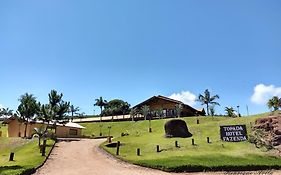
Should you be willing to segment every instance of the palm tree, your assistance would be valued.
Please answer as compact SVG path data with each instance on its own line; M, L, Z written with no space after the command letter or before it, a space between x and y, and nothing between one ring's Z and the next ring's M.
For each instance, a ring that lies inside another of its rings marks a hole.
M212 115L212 118L215 114L215 105L213 105L209 107L211 117Z
M49 99L49 103L44 105L40 105L40 114L38 117L38 119L44 121L42 122L47 122L47 126L45 130L47 131L49 124L52 121L54 121L55 133L56 131L56 124L59 120L63 120L65 119L65 115L68 111L69 110L70 102L66 102L62 100L63 95L61 92L60 94L55 90L51 90L51 91L48 95Z
M80 110L79 107L74 107L74 105L70 105L69 110L69 111L71 114L72 119L75 113L76 115L76 111L77 112Z
M231 117L236 117L235 112L234 114L235 110L234 111L233 107L225 107L225 110L228 116Z
M131 108L130 112L130 116L132 119L133 122L134 120L135 115L136 117L137 112L136 108Z
M9 116L13 115L13 110L12 110L8 108L0 108L0 116Z
M175 109L177 117L180 118L183 107L182 104L177 104L176 106L175 104Z
M98 98L100 99L95 99L96 103L95 102L94 106L99 106L101 110L100 117L100 123L102 120L102 109L107 103L107 102L105 99L104 101L102 97Z
M150 111L149 106L145 105L141 107L141 112L144 116L144 120L148 119L147 118L147 116L149 112Z
M18 111L20 115L25 123L25 128L24 137L26 137L27 127L29 121L34 118L34 116L38 113L39 109L39 107L35 97L31 94L26 93L20 97L19 102L20 100L20 105L18 107Z
M141 107L141 111L144 116L145 121L146 120L148 116L150 111L149 106L145 105ZM149 117L149 132L151 132L152 131L151 126L151 114Z
M270 109L273 108L273 111L276 111L280 108L281 104L281 98L278 98L278 96L273 96L272 98L268 100L267 105Z
M159 119L161 119L163 116L163 110L164 109L160 108L156 110L156 114Z
M34 128L35 134L39 135L38 136L38 146L41 147L41 139L45 137L46 137L47 133L46 128L42 127L38 127L40 128Z
M68 112L70 104L70 102L66 102L62 100L58 103L58 108L57 113L55 119L56 120L64 120L67 112Z
M49 115L51 115L50 117L54 122L55 132L56 134L56 123L61 120L63 120L65 119L65 115L68 111L69 110L70 102L66 102L62 100L63 94L61 93L59 93L55 90L50 90L52 91L48 94L49 98L49 105L48 103L49 109Z
M54 109L58 104L59 103L61 102L63 95L62 93L58 94L59 93L55 90L50 90L52 91L48 94L49 100L49 102L51 109L55 110Z
M207 88L204 92L204 95L200 94L199 95L197 101L201 102L202 105L206 105L207 109L207 115L209 115L209 104L214 105L220 105L219 103L214 101L215 99L219 99L219 96L217 95L211 96L209 91Z

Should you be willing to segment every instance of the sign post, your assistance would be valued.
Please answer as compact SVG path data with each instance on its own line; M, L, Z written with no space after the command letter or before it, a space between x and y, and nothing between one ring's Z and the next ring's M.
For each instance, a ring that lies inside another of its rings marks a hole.
M247 132L246 125L228 125L224 126L220 126L220 130L221 138L222 141L231 142L237 142L246 141L248 139L247 134Z

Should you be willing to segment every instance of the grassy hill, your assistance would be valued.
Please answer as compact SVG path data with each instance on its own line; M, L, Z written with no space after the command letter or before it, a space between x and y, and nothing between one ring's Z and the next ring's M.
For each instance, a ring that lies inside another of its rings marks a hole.
M250 122L254 122L256 118L259 118L268 114L264 114L255 116L238 118L216 117L200 117L200 125L196 124L196 117L190 117L182 118L187 124L191 133L194 134L192 138L164 138L164 123L171 119L155 120L152 121L152 133L148 132L149 121L142 121L134 122L130 121L126 122L113 122L101 123L102 127L101 130L104 136L109 134L109 126L111 127L110 132L114 137L114 141L120 141L121 143L119 158L132 163L168 171L193 171L216 170L248 170L272 168L281 168L281 159L273 156L269 153L257 148L248 142L241 142L237 143L223 142L220 140L219 127L221 125L246 124L248 132L250 132ZM87 127L83 134L88 135L98 135L100 131L100 123L86 123L81 125ZM116 148L106 148L105 143L100 146L113 155L116 153ZM136 149L141 148L141 156L136 156ZM158 153L156 151L156 145L159 145L162 151ZM195 139L196 146L191 145L191 139ZM175 148L175 141L178 141L180 148ZM121 132L130 134L127 136L121 137ZM206 143L206 137L210 137L211 143Z

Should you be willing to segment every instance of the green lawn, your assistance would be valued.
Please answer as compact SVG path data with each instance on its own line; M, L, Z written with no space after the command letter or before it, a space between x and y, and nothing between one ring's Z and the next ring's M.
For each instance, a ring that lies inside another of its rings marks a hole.
M121 143L119 158L132 163L165 170L168 171L182 171L187 170L191 171L216 170L237 170L237 166L242 170L246 169L273 168L281 168L281 159L271 156L269 152L264 152L248 142L230 143L220 141L219 128L220 125L238 124L246 124L249 132L250 132L250 122L253 122L264 114L255 116L238 118L216 117L200 117L200 124L196 125L196 117L181 118L186 121L191 133L194 134L192 138L164 138L164 123L170 119L158 120L152 121L152 133L148 133L148 121L128 122L112 122L102 123L102 133L107 136L108 132L108 126L111 126L111 135L115 136L114 141L120 141ZM86 123L81 125L87 127L83 134L88 135L99 135L99 123ZM116 153L116 148L111 148L105 147L105 143L100 146L113 155ZM141 148L141 156L136 156L136 149ZM156 145L160 145L161 153L156 152ZM120 137L122 132L129 133L129 136ZM191 146L191 139L195 139L196 146ZM175 141L179 142L180 148L175 148ZM211 142L209 145L206 141L206 137L210 137Z
M37 139L33 140L29 140L20 138L14 138L0 137L0 174L3 175L9 175L14 174L12 175L20 174L30 169L34 168L38 166L44 161L46 157L41 156L40 151L39 153L38 141ZM47 143L48 147L47 148L47 153L50 151L51 147L54 143L54 141L48 139ZM14 161L9 162L9 156L10 152L14 152L15 154ZM1 127L2 132L6 133L7 129L8 128L4 127ZM6 136L6 134L5 134L1 136Z

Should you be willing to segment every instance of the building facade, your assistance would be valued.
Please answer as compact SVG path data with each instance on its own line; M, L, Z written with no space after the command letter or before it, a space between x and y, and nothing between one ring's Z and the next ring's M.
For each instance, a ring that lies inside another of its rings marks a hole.
M142 106L147 105L152 113L152 115L156 115L152 112L160 109L164 111L163 112L164 117L174 117L177 115L176 110L176 105L181 105L182 107L182 111L180 115L181 116L185 117L192 116L197 116L202 115L200 116L205 116L205 112L204 109L198 110L180 101L169 98L164 96L158 95L159 96L154 96L140 103L133 107L139 111L141 110Z
M13 117L12 117L3 122L6 123L8 126L8 133L7 131L8 137L24 137L25 133L25 127L26 129L26 137L32 137L35 133L34 127L35 128L39 128L43 127L46 128L47 124L39 121L31 121L27 123L27 127L25 123L19 122L17 118ZM60 138L75 138L82 137L82 129L84 129L84 127L78 124L69 122L70 123L62 124L56 124L56 126L55 135ZM49 128L54 128L54 126L53 124L49 124Z

